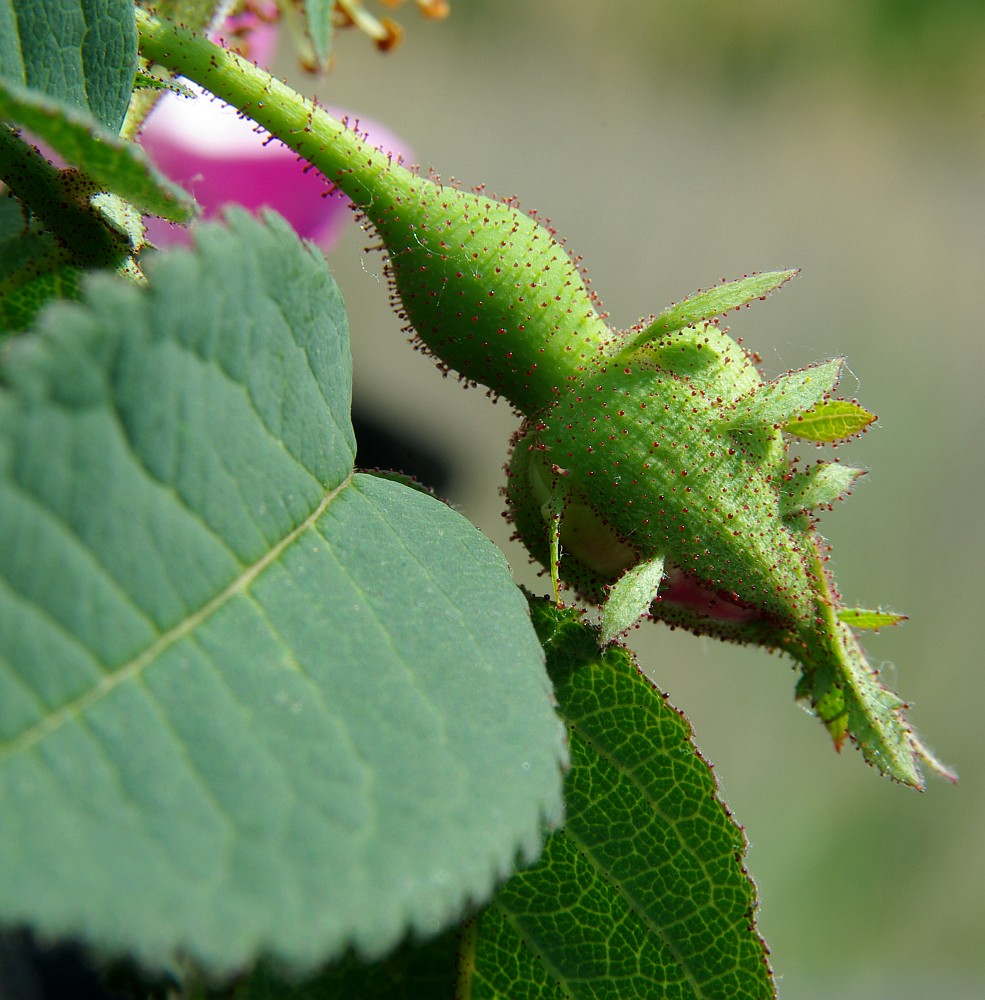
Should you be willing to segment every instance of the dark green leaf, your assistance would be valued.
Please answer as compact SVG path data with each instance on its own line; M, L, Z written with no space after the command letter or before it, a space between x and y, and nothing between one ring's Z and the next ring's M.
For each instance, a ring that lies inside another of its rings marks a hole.
M0 197L0 331L14 332L26 329L44 304L52 298L73 298L77 296L80 271L68 263L68 256L51 235L42 231L14 197Z
M37 92L0 82L0 117L26 129L60 155L65 162L82 170L96 185L121 196L143 212L179 222L189 222L195 213L195 204L190 195L165 177L152 165L143 150L108 131L87 114Z
M349 1000L453 1000L458 978L458 957L461 932L455 928L425 943L405 942L382 961L369 964L350 954L309 980L286 980L266 965L232 988L212 995L215 1000Z
M24 331L31 325L44 305L55 299L73 299L78 297L81 272L79 268L65 261L63 252L48 238L24 239L25 250L30 256L25 259L25 267L15 275L7 275L12 280L0 283L0 332L9 334Z
M133 0L0 0L0 78L81 110L115 134L119 132L128 106L137 65L136 35Z
M563 746L540 646L502 556L464 519L433 497L353 470L348 339L341 298L319 253L301 243L282 219L260 224L236 211L229 225L200 228L195 249L156 257L146 289L99 274L82 304L57 303L42 314L39 331L7 345L0 403L0 794L0 920L34 925L43 935L70 934L157 966L185 953L212 971L233 970L264 952L293 967L309 967L354 948L364 956L380 956L408 933L436 934L540 848L544 825L560 821Z
M687 722L641 677L629 652L613 645L600 655L595 631L580 623L576 612L532 601L534 622L548 655L548 667L570 732L572 764L566 783L567 819L564 829L551 836L541 861L506 883L481 921L474 962L474 997L659 998L768 998L775 994L765 946L754 929L755 891L743 867L746 840L719 798L713 773L695 748Z

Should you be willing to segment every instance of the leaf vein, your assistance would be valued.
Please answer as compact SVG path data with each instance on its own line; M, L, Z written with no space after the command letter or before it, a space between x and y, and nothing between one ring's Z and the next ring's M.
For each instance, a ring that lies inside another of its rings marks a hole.
M310 528L351 480L351 475L337 488L328 492L312 513L238 576L218 594L180 622L158 636L156 640L127 662L104 676L93 686L23 733L0 751L0 763L29 749L76 716L87 710L122 684L137 677L168 649L195 629L236 596L240 594L300 536Z
M585 856L590 858L606 879L626 901L629 906L661 941L674 958L694 992L695 1000L704 1000L706 994L681 950L663 925L657 923L645 908L625 886L622 881L613 875L596 855L592 846L588 844L573 831L569 822L564 829L564 835L570 838L575 845Z
M74 542L76 550L89 562L93 570L124 603L156 633L160 633L160 628L150 617L145 610L138 605L111 572L103 563L89 544L79 533L75 525L46 504L45 500L22 483L15 480L10 480L20 494L33 504L44 516L48 517L55 527L63 529L69 542ZM12 591L28 599L26 594L14 587L12 579L7 577ZM107 669L111 669L107 663L102 665Z
M12 601L19 601L31 612L36 613L45 623L45 627L55 630L71 645L77 649L96 669L109 670L109 666L98 659L86 645L73 633L66 628L63 623L53 616L49 609L37 603L12 587L10 579L5 576L0 576L0 585L4 586L6 596ZM5 656L1 662L10 667L5 676L19 681L32 693L39 704L46 710L50 709L36 688L32 685L29 677L21 673L16 662Z

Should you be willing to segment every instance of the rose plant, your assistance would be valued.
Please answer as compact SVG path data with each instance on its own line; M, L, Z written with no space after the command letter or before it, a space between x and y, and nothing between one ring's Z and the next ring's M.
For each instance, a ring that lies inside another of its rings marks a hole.
M897 624L903 615L843 605L816 527L817 513L848 493L861 471L832 461L800 466L788 454L791 439L835 444L855 437L875 418L856 401L836 397L840 358L769 380L719 322L728 311L771 294L796 272L757 273L689 296L629 330L612 330L557 234L516 207L405 168L388 140L341 120L208 35L224 5L176 4L16 2L0 56L3 373L0 502L0 860L5 924L81 941L97 955L131 960L138 982L184 995L770 997L775 991L766 948L755 929L756 893L743 865L745 844L681 715L643 680L619 639L643 617L788 654L801 668L796 691L840 747L849 741L889 779L922 789L924 769L955 779L920 739L864 654L858 632ZM224 158L209 184L252 208L298 194L331 211L328 184L351 201L384 254L395 308L440 367L507 399L519 414L505 496L517 535L551 575L553 599L537 600L514 587L502 556L459 515L400 474L356 472L346 310L313 238L325 238L326 217L311 207L201 221L180 169L182 124L210 98L169 95L192 86L227 103L247 141L208 136ZM305 5L314 62L327 58L332 24L383 25L355 2ZM169 250L147 233L146 217L189 227L189 246ZM259 170L285 174L255 198ZM597 626L568 602L602 606ZM57 167L34 147L39 140L61 157ZM173 106L146 116L162 90ZM390 45L397 33L388 21L376 41ZM58 23L58 45L39 26Z

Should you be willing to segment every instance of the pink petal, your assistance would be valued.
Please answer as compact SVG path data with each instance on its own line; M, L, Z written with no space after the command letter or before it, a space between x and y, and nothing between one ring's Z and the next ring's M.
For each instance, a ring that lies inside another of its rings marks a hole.
M349 214L349 201L331 187L320 173L299 160L296 154L224 103L189 86L199 97L189 98L170 93L163 96L147 119L142 134L142 145L165 175L188 189L196 197L206 217L214 216L224 204L234 202L254 211L270 206L284 216L301 236L328 248L339 240ZM395 154L399 147L398 139L376 123L359 121L359 128L374 144ZM158 244L173 242L178 229L165 223L148 227L150 239ZM329 111L338 117L345 112Z

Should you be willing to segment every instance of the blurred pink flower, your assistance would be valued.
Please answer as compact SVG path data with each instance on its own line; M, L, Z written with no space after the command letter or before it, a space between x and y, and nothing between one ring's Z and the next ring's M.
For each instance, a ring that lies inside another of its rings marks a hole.
M236 110L183 80L195 97L185 97L172 93L164 94L148 117L141 134L142 146L161 171L196 196L206 218L214 216L223 205L234 202L252 211L268 206L284 216L302 238L309 239L328 249L340 239L350 213L349 201L328 183L321 174L299 159L293 151L238 114ZM358 128L372 144L396 156L402 150L398 139L376 122L359 119ZM156 218L148 221L148 239L158 245L187 241L185 230ZM272 51L273 30L255 30L249 35L251 56L264 55L264 62ZM329 113L341 119L347 113L329 108Z

